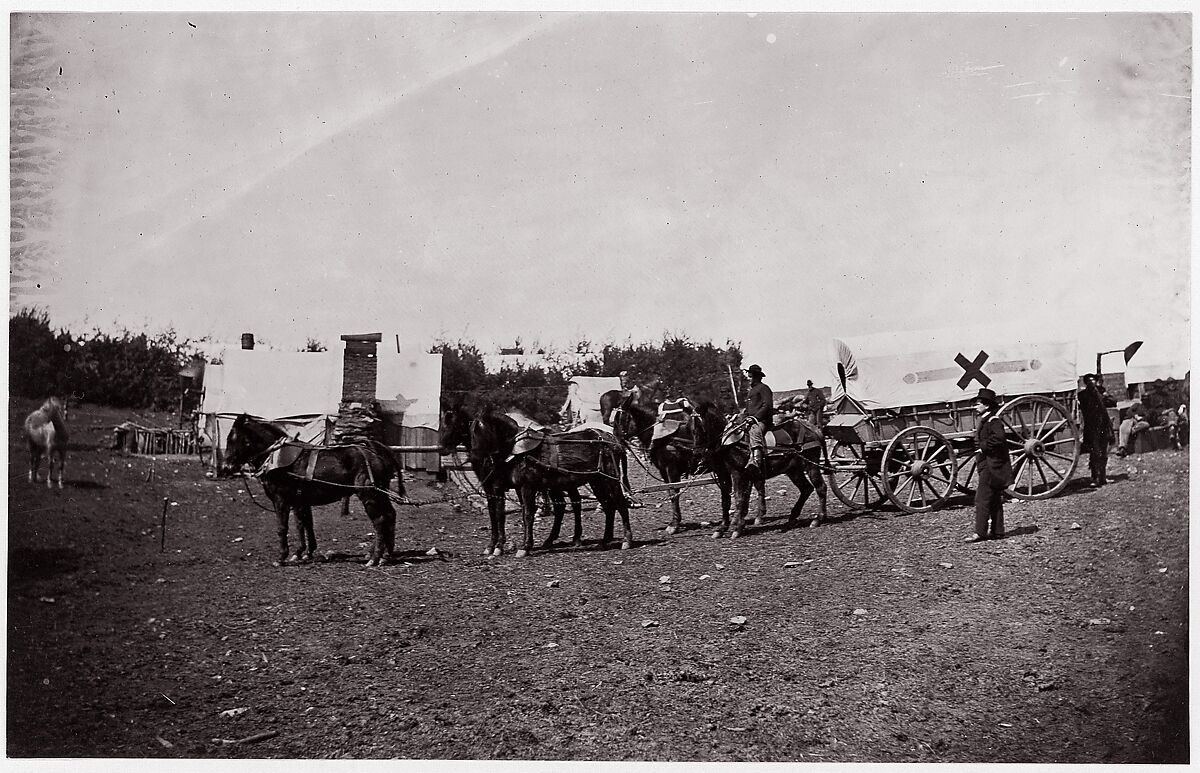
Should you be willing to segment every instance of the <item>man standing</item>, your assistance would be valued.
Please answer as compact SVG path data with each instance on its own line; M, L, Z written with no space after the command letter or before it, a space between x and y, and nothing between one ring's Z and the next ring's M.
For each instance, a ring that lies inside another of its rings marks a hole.
M764 456L764 432L772 426L773 410L773 394L771 389L762 381L765 375L760 366L753 363L746 372L750 380L747 396L746 415L754 420L749 429L750 457L747 469L757 469L761 466Z
M1089 452L1090 486L1094 488L1105 484L1109 444L1112 432L1112 423L1097 385L1097 377L1091 373L1083 375L1084 385L1078 392L1079 409L1083 424L1083 449Z
M976 512L975 531L966 541L977 542L989 539L1001 539L1004 535L1003 513L1002 509L1004 489L1013 483L1013 473L1003 423L997 415L999 404L995 391L985 387L980 389L973 405L980 419L976 433L978 481L975 499Z
M826 399L823 390L814 387L812 380L808 380L807 383L808 390L804 402L808 410L811 422L818 428L822 427L824 422L824 418L823 414L826 403Z

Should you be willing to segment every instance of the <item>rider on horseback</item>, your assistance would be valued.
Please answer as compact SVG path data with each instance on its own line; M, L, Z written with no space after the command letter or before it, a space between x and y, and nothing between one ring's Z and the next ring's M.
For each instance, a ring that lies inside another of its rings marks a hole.
M747 395L746 416L754 421L749 426L750 459L747 464L747 469L758 469L762 463L764 456L764 432L771 427L773 414L773 392L762 380L765 375L760 366L753 363L746 372L750 379L750 384Z

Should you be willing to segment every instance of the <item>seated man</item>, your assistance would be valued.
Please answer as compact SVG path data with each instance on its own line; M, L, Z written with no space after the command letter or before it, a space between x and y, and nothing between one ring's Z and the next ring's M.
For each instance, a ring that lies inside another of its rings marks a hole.
M773 412L773 394L770 388L762 381L765 375L760 366L753 363L746 372L750 380L747 396L746 416L754 420L749 429L750 458L747 464L747 469L759 469L764 459L764 432L772 426Z
M1132 445L1138 434L1150 428L1146 413L1141 403L1134 403L1130 408L1127 416L1119 425L1118 456L1126 456L1133 450Z

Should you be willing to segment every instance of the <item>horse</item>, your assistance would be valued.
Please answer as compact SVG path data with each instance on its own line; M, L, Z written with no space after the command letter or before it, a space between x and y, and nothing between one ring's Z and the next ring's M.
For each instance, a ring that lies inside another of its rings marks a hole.
M625 450L612 434L592 428L551 434L527 433L514 444L511 477L522 503L523 517L523 546L515 553L519 558L527 555L533 550L533 522L538 491L562 490L589 485L605 514L605 531L601 543L603 549L612 540L615 513L620 512L623 525L622 549L633 548L633 537L628 515L629 505L621 480Z
M69 436L67 426L68 410L65 402L56 397L48 397L39 408L28 415L24 422L24 433L27 439L30 457L29 482L36 483L41 460L44 455L47 460L47 488L54 488L54 473L56 461L58 470L57 487L62 490L65 455Z
M599 401L602 422L612 427L612 414L625 398L631 397L636 402L643 404L654 404L663 389L663 381L656 377L652 377L644 384L635 384L630 390L608 390L601 395Z
M661 405L658 410L639 404L629 395L617 405L612 414L612 424L616 437L625 445L635 438L648 453L649 460L667 484L678 483L684 476L697 474L705 464L707 457L702 441L705 429L719 436L725 426L725 418L710 402L696 401L686 420L660 419ZM731 481L723 467L714 470L720 491L723 516L727 518L730 506ZM672 520L666 529L667 534L676 534L682 528L682 515L679 501L681 488L669 488L673 512Z
M750 484L759 489L759 506L754 525L761 525L765 512L765 480L782 474L787 476L799 490L799 496L789 513L786 528L790 528L800 516L803 506L815 490L819 501L819 514L810 521L810 527L817 527L827 516L827 487L820 469L824 444L820 430L807 422L797 419L787 421L773 430L781 443L769 449L759 471L747 470L746 465L750 455L745 418L732 420L721 434L706 432L705 442L715 466L730 476L734 501L733 527L730 531L730 511L725 511L720 525L712 537L719 538L727 532L731 539L742 535L748 509Z
M442 409L442 427L439 442L444 453L449 453L459 445L466 445L472 467L486 495L490 522L490 539L484 555L501 556L506 540L506 492L514 488L511 463L508 459L520 427L514 419L489 408L478 409L474 416L463 405L453 406L443 400ZM578 486L547 490L546 494L551 501L554 516L551 532L542 545L542 549L551 549L558 539L565 510L564 492L571 499L574 515L573 547L582 547L582 501Z
M349 490L360 499L375 531L375 541L368 557L367 567L377 567L386 555L390 558L395 552L395 511L390 501L389 484L395 476L400 497L406 496L400 467L389 447L374 440L352 445L318 446L291 441L284 430L268 422L241 414L235 420L227 436L224 466L228 472L236 471L249 462L261 468L256 474L275 509L280 543L279 564L311 561L316 548L311 506L330 504L346 498ZM300 548L289 558L288 515L295 510L300 532Z

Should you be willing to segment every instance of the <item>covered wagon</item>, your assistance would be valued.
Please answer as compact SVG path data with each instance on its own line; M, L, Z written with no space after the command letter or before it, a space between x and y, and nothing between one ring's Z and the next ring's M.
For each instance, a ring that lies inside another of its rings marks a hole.
M1079 459L1079 434L1074 420L1077 380L1075 341L1033 340L1014 333L988 329L957 328L834 339L830 353L834 380L830 417L825 430L829 452L830 482L836 497L854 509L870 508L888 500L907 512L927 511L943 505L955 491L972 491L977 478L975 436L978 418L971 405L980 387L991 387L1003 402L999 413L1006 430L1015 479L1007 493L1020 499L1040 499L1057 495L1072 477Z

